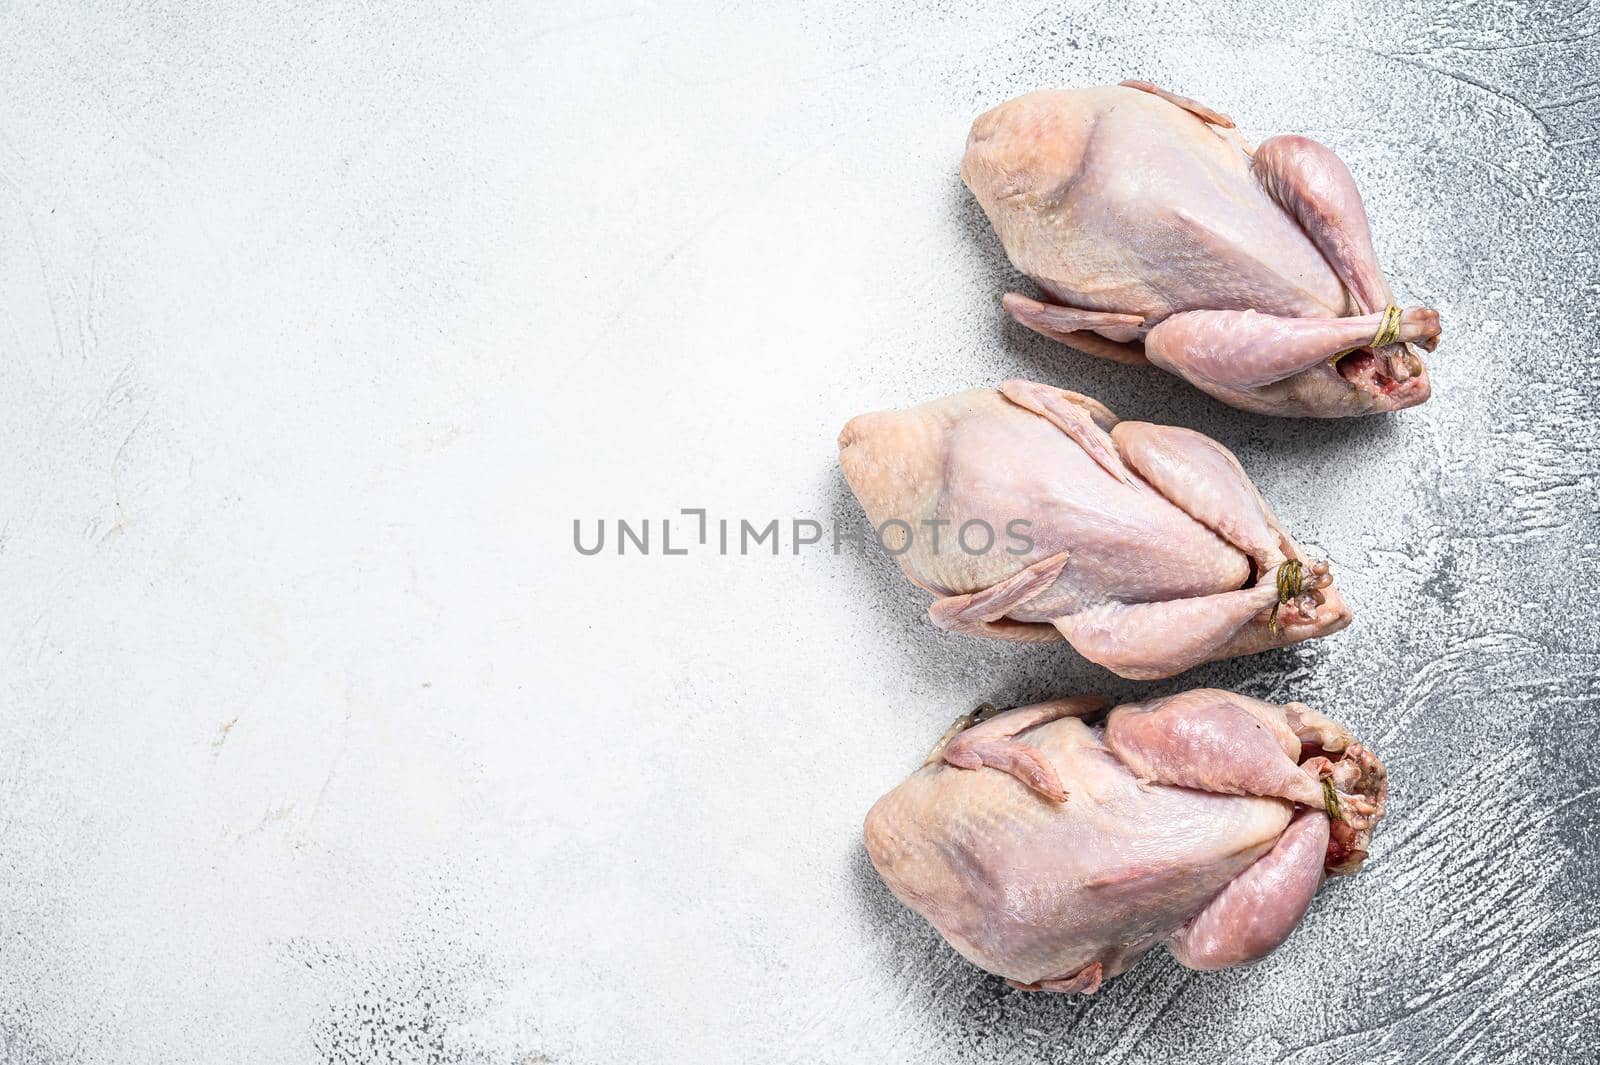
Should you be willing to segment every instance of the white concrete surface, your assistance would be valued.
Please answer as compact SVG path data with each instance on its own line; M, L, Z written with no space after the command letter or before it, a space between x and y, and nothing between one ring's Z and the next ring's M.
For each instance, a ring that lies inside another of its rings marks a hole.
M0 4L0 1061L11 1063L541 1062L1460 1061L1574 1059L1596 1044L1595 639L1596 101L1597 14L1582 5L1277 4L913 4ZM833 435L848 416L1019 374L1094 393L1123 415L1194 425L1234 446L1290 526L1333 558L1358 620L1338 638L1184 677L1321 705L1368 735L1393 768L1396 802L1367 873L1325 892L1290 945L1255 970L1198 976L1156 957L1091 1001L1016 994L964 964L879 886L858 844L861 815L970 704L1084 690L1135 693L1070 654L942 637L925 624L923 600L879 553L581 557L571 523L675 515L858 522L833 460ZM1096 365L1003 324L996 297L1017 282L955 173L972 115L1023 89L1136 77L1157 80L1236 116L1250 137L1304 131L1341 151L1367 192L1381 256L1405 299L1439 306L1448 324L1428 407L1355 425L1273 422L1228 411L1161 374Z

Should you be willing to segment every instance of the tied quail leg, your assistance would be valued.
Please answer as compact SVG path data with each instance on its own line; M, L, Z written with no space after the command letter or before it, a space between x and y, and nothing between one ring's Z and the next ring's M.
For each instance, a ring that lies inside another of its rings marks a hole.
M1364 204L1348 168L1334 152L1310 138L1286 134L1264 141L1253 153L1253 171L1263 187L1297 222L1337 273L1362 313L1380 312L1393 303L1392 292L1377 261ZM1403 339L1392 339L1372 347L1371 354L1384 380L1378 387L1410 393L1419 392L1424 399L1429 388L1422 362ZM1437 326L1419 340L1426 351L1437 346Z
M1110 714L1105 725L1105 745L1142 780L1224 794L1276 797L1323 812L1331 827L1324 846L1327 872L1339 874L1354 872L1365 858L1372 831L1383 815L1387 794L1387 772L1382 762L1338 724L1299 703L1279 705L1216 689L1199 689L1141 704L1121 705Z
M1276 604L1270 601L1259 625L1236 629L1218 651L1230 655L1255 652L1338 631L1349 623L1351 613L1333 587L1327 562L1306 560L1241 467L1234 454L1213 439L1187 429L1136 422L1120 422L1111 431L1122 458L1165 497L1248 555L1255 567L1257 587L1273 582L1279 591Z
M1179 963L1191 969L1215 970L1257 961L1281 945L1298 926L1323 879L1323 857L1328 845L1329 821L1319 810L1305 809L1298 814L1272 849L1227 885L1217 897L1168 940L1168 948Z
M1299 765L1301 744L1288 727L1279 707L1215 689L1199 689L1148 703L1118 707L1106 721L1105 743L1140 779L1225 794L1270 796L1321 809L1325 798L1319 778Z
M1244 589L1214 595L1152 603L1106 605L1053 620L1063 636L1084 657L1127 679L1152 680L1174 676L1198 665L1222 657L1245 627L1261 622L1280 597L1273 585L1265 583Z
M1164 320L1146 337L1145 352L1150 362L1199 384L1239 390L1256 389L1294 376L1373 342L1384 327L1386 315L1382 311L1354 317L1332 318L1285 318L1248 311L1197 310L1180 313ZM1440 333L1439 316L1431 309L1416 307L1400 312L1398 342L1433 342Z

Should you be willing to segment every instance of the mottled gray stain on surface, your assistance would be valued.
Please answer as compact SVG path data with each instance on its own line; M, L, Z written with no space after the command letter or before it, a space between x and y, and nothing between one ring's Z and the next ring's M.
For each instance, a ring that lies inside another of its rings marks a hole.
M895 3L759 10L686 4L254 9L0 10L0 773L0 1062L77 1062L1391 1062L1588 1061L1600 1050L1597 633L1600 293L1600 13L1585 3L1113 4ZM1392 769L1391 812L1361 876L1329 885L1284 949L1251 970L1190 974L1158 954L1090 999L1020 994L974 970L885 892L861 852L860 818L962 710L1090 690L1125 697L1205 684L1321 706L1365 737ZM1338 637L1148 685L1117 681L1061 648L1012 647L940 635L925 620L925 601L881 554L584 558L571 548L572 519L666 517L693 506L727 518L861 521L833 462L833 435L850 415L1020 375L1094 394L1122 416L1192 426L1232 446L1290 529L1333 562L1356 621ZM1380 257L1402 301L1436 306L1446 321L1431 403L1398 416L1350 423L1278 422L1230 411L1160 372L1096 364L1006 323L996 299L1018 279L955 173L969 121L1027 88L1148 78L1232 115L1249 138L1304 132L1339 151L1365 191Z

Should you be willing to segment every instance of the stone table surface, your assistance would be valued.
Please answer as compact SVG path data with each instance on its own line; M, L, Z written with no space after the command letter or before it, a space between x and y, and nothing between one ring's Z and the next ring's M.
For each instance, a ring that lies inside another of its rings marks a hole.
M283 3L0 5L0 1060L9 1063L801 1063L1593 1061L1600 1045L1596 571L1600 284L1600 10L1585 2L1103 3ZM1389 762L1392 808L1362 875L1328 886L1285 948L1245 971L1191 974L1159 952L1092 998L1019 994L964 962L880 885L859 843L862 816L963 709L1087 690L1125 697L1207 684L1313 704L1345 720ZM1006 323L996 297L1019 282L956 174L971 117L1020 91L1147 77L1235 116L1248 138L1303 132L1338 150L1365 191L1380 256L1403 302L1434 305L1447 321L1430 404L1398 415L1337 424L1273 420L1230 411L1160 372L1096 364ZM863 530L834 460L834 434L849 416L1018 375L1095 394L1124 417L1192 425L1233 447L1291 530L1334 563L1357 620L1338 637L1145 685L1116 681L1068 651L941 636L883 551L793 544L794 529ZM619 519L652 520L651 552L580 554L573 535ZM722 520L780 523L780 553L716 548Z

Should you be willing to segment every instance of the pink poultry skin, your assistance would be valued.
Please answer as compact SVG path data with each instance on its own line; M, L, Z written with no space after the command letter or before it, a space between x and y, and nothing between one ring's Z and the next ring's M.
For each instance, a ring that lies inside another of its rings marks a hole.
M927 919L965 958L1023 990L1092 993L1107 979L1126 971L1157 944L1165 944L1183 966L1205 970L1249 964L1278 947L1297 926L1326 874L1353 874L1365 860L1372 830L1383 815L1387 788L1385 766L1337 724L1299 703L1277 705L1224 691L1203 689L1113 709L1100 726L1084 722L1105 707L1101 699L1079 697L1010 710L947 736L922 768L878 801L865 819L865 842L873 864L896 897Z
M1278 136L1251 150L1223 114L1140 81L1117 86L1029 93L983 114L972 125L961 172L1015 266L1038 282L1046 300L1008 293L1002 304L1019 323L1087 353L1127 363L1153 362L1230 405L1269 415L1337 417L1403 409L1427 400L1431 383L1416 346L1432 352L1440 335L1439 315L1427 308L1390 309L1394 299L1374 253L1363 203L1347 168L1330 150L1302 136Z
M1147 423L1121 421L1090 397L1016 379L992 389L975 389L906 410L871 413L851 419L839 436L840 462L848 482L875 528L894 521L913 531L896 558L910 580L939 597L929 610L933 623L948 631L1022 642L1066 640L1084 657L1130 679L1170 677L1204 662L1264 651L1340 631L1352 618L1325 564L1305 559L1228 449L1196 431ZM971 555L951 543L955 531L973 520L1001 530L1024 520L1033 546L1021 555L997 549ZM949 529L941 543L924 530Z

